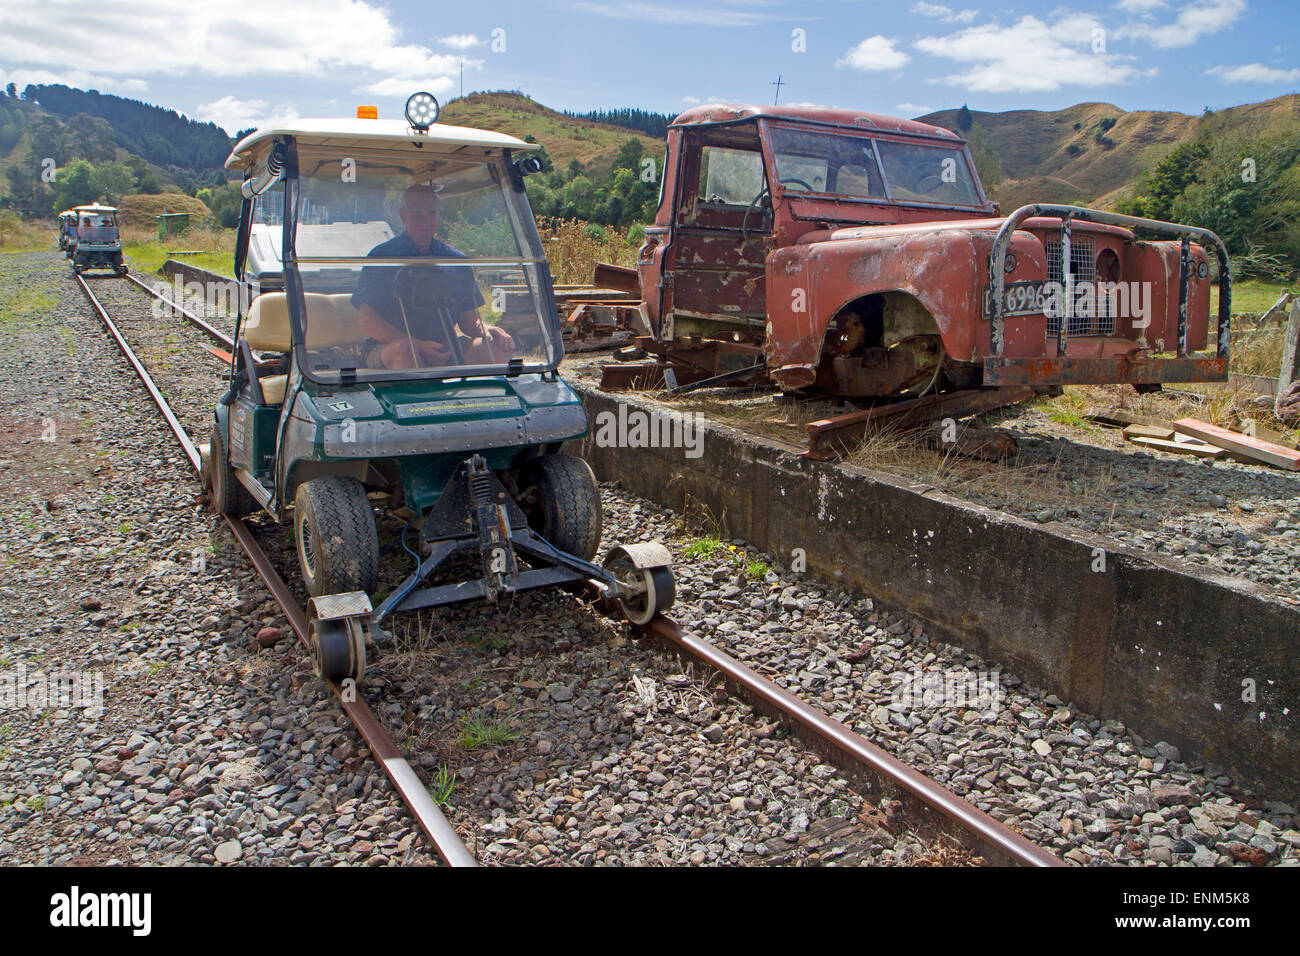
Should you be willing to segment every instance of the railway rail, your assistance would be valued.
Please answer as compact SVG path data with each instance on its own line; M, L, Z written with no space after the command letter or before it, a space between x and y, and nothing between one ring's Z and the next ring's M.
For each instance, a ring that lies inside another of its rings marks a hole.
M881 749L714 646L683 631L676 623L659 615L638 630L655 641L721 677L756 709L783 721L804 744L830 760L868 789L874 801L894 800L900 822L929 837L952 839L989 865L1065 866L1060 859ZM331 683L333 692L440 856L452 866L473 866L477 863L365 700ZM197 473L202 471L201 454L147 370L86 280L76 275L77 282L109 334L141 380ZM243 520L226 517L226 521L305 647L307 638L306 615ZM132 275L133 282L213 340L229 347L231 338Z

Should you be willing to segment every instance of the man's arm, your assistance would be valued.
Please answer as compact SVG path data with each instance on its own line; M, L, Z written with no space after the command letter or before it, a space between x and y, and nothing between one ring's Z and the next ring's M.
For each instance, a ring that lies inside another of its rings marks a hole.
M466 336L473 338L485 335L486 331L481 317L476 308L461 312L457 319L457 325Z
M382 318L372 306L363 302L359 307L359 327L363 334L381 343L386 343L404 338L404 333Z

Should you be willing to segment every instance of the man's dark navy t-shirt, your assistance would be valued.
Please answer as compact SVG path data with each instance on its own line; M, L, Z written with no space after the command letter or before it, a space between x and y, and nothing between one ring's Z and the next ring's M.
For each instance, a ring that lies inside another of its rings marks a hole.
M401 267L393 265L384 267L363 267L351 300L353 306L369 305L386 321L401 329L403 313L410 324L410 335L425 340L445 340L443 321L448 323L448 332L462 313L476 309L485 303L469 266L415 267L406 274L412 281L400 300L395 285ZM421 252L407 233L403 233L371 249L368 257L417 258L466 258L464 254L437 239L433 239L428 252ZM444 314L441 320L437 314L440 310Z

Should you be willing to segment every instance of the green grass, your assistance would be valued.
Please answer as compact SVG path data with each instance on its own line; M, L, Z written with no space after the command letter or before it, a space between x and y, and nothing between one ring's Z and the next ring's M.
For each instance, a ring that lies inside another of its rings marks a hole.
M29 799L27 803L29 809L39 812L44 809L45 797L41 795Z
M446 805L453 791L456 780L456 772L445 765L440 764L438 768L437 773L432 782L432 796L437 805Z
M153 239L131 238L123 240L123 252L134 273L155 274L167 259L172 258L228 277L233 272L233 258L231 253L219 251L205 251L195 255L171 256L169 251L187 245L187 236L183 235L164 242ZM200 232L191 242L195 245L211 243Z
M498 745L510 742L518 738L519 732L500 720L475 717L462 719L463 727L457 743L465 749L472 749L486 745Z
M481 637L471 638L471 643L475 645L485 647L491 650L499 652L507 646L507 640L503 635L497 634L489 634Z
M745 573L749 579L762 581L771 569L764 561L757 559L746 561L744 565Z
M20 290L13 288L0 288L0 325L23 325L47 314L57 306L59 298L52 279L38 288L32 288L33 283L29 282Z
M56 251L55 236L56 228L54 223L39 220L18 222L11 216L0 215L0 254L17 253L36 251Z
M726 550L726 546L718 537L706 536L693 542L684 549L684 556L691 559L698 558L711 559Z
M1300 294L1300 283L1275 282L1256 279L1249 279L1234 283L1232 290L1232 313L1262 313L1272 306L1284 292L1289 290ZM1216 284L1212 287L1211 310L1211 325L1218 309L1218 292Z

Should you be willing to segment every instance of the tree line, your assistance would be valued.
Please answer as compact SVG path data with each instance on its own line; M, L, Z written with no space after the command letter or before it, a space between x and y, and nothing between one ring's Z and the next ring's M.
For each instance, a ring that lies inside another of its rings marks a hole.
M195 172L221 168L232 144L229 135L214 123L195 121L174 111L139 101L101 93L95 90L84 91L59 84L30 84L23 89L22 99L36 103L49 112L70 118L84 113L108 123L114 142L123 149L136 154L155 164Z
M585 166L574 158L565 170L557 169L544 148L537 153L543 164L543 171L525 179L529 201L535 215L540 218L580 219L596 224L620 227L653 221L658 202L663 163L660 157L646 155L642 140L634 138L623 143L607 171L594 162ZM531 135L526 139L536 142Z
M1210 120L1195 141L1177 145L1141 179L1137 195L1116 204L1119 212L1159 220L1185 223L1213 230L1224 242L1234 260L1233 274L1283 279L1300 269L1300 123L1273 131L1232 129Z
M632 108L597 110L585 112L564 111L564 116L632 129L659 139L666 139L667 129L675 114L660 113Z

